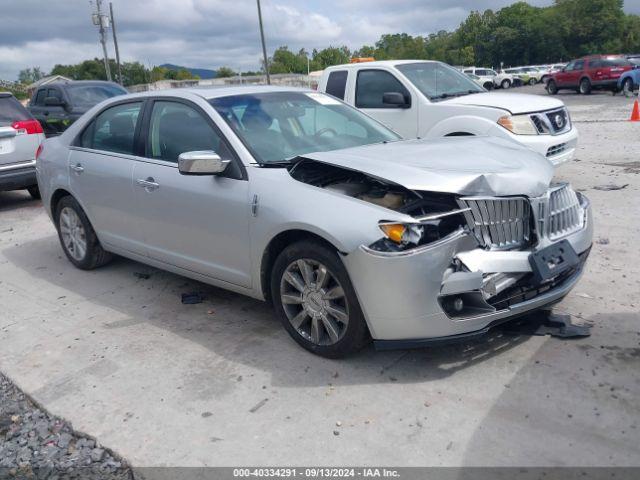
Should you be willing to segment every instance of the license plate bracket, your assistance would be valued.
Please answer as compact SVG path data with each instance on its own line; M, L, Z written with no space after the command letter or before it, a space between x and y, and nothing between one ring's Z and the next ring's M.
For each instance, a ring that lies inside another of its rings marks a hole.
M580 263L580 259L571 245L566 239L542 249L529 255L529 260L532 270L534 283L540 284L553 279L559 275L575 267Z

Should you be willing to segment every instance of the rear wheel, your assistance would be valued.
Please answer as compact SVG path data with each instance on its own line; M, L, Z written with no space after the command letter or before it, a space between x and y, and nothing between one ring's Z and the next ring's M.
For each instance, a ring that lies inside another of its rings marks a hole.
M558 88L556 82L553 80L549 80L549 81L547 84L547 90L549 94L556 95L558 92Z
M501 83L501 88L506 89L510 88L511 84L511 83L508 79L504 79Z
M535 78L533 77L531 78L530 78L528 82L530 86L532 86L536 84L537 82Z
M369 335L365 320L346 270L336 252L317 242L303 241L291 245L284 249L275 262L271 276L271 288L273 304L284 327L294 340L304 348L314 353L325 357L334 358L344 357L361 349L369 341Z
M41 199L41 195L39 189L37 185L33 185L35 186L28 187L27 190L31 197L35 200L39 200Z
M487 90L492 90L494 87L494 83L492 82L485 82L483 85L483 87Z
M589 79L588 78L584 78L580 81L579 88L579 92L586 95L590 94L592 89L591 83Z
M84 211L77 201L71 195L61 198L56 208L56 226L62 247L68 259L79 269L90 270L108 263L113 256L103 249Z
M633 80L630 78L626 78L622 86L622 90L626 98L633 94Z

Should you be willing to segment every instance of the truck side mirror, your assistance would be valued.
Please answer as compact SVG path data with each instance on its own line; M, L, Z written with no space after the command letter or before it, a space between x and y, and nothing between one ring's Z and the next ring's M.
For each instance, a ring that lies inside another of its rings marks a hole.
M407 101L402 93L398 92L385 92L383 95L383 104L392 106L398 108L409 108L411 103Z

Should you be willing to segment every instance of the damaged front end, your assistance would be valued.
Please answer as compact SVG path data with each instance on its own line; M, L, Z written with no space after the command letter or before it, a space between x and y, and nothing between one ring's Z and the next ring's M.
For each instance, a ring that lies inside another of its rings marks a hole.
M389 219L380 218L381 238L343 256L373 337L380 347L403 346L484 333L491 326L531 311L549 306L561 300L578 281L591 246L593 231L589 201L566 184L555 185L538 195L480 196L413 190L367 173L301 158L289 172L295 179L327 190L381 206L405 216L411 220L399 222L391 214Z

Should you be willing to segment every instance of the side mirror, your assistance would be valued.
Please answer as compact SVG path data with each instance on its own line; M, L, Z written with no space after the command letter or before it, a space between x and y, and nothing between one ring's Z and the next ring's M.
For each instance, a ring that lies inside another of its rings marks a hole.
M46 97L44 101L44 105L47 106L63 106L67 103L62 100L56 97Z
M383 94L383 104L394 106L398 108L409 108L411 104L407 102L404 95L399 92L387 92Z
M180 154L178 158L178 167L180 174L187 175L216 175L224 172L231 160L222 160L220 156L214 151L192 151Z

